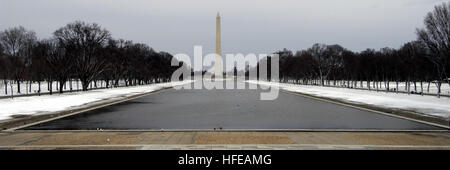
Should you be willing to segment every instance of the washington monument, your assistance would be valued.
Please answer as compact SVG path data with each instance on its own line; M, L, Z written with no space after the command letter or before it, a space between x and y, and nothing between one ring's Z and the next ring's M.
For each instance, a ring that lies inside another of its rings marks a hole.
M215 67L216 67L215 76L216 77L222 77L223 75L223 68L222 70L223 65L221 43L221 21L219 12L218 11L216 18L216 55L217 53Z

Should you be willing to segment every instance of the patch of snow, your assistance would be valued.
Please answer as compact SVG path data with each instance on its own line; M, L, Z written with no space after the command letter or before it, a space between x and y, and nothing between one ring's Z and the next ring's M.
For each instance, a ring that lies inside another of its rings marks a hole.
M438 90L436 84L432 82L429 85L428 82L416 82L416 86L414 86L414 82L410 82L409 87L410 92L415 92L419 93L422 92L428 94L437 94ZM396 83L395 81L390 81L389 83L385 82L379 82L379 88L378 86L379 91L383 91L387 89L387 87L389 87L389 91L393 91L397 88ZM344 80L336 80L336 85L332 85L334 81L330 81L330 86L340 87L353 86L348 84L353 82L349 82ZM450 95L450 85L447 83L442 83L441 88L441 94L444 95ZM353 84L354 87L360 89L368 89L367 85L367 81L357 81L356 84ZM398 82L398 89L396 89L400 92L408 92L408 85L404 82ZM375 90L376 88L375 82L371 81L370 84L371 90ZM292 83L295 84L295 80L289 80L288 83Z
M71 108L102 100L124 97L151 92L154 91L169 87L177 86L194 82L190 80L186 80L186 81L163 83L147 85L124 87L108 89L99 89L83 92L79 92L59 94L38 96L22 97L0 99L0 120L8 119L15 115L29 115L42 114L65 110Z
M428 115L436 116L448 119L450 118L450 98L446 97L438 98L434 96L430 96L410 95L401 93L381 92L344 88L313 86L273 82L267 82L252 80L247 81L247 82L261 85L270 86L293 92L297 92L315 96L324 97L342 100L349 102L366 104L394 109L399 109L410 110Z
M5 88L5 85L4 80L0 80L0 96L11 96L11 92L14 96L20 95L37 94L40 88L41 92L42 93L46 93L50 92L49 87L51 87L53 93L57 93L59 92L58 87L59 89L59 82L55 81L52 82L52 86L49 86L47 81L42 81L39 87L39 83L35 82L29 83L31 82L25 81L21 82L20 85L21 93L18 93L18 91L17 82L10 80L6 80L7 83ZM71 86L73 91L78 91L82 89L82 85L80 81L76 80L72 80L74 81L67 81L64 86L62 91L66 92L71 91L70 88ZM97 87L95 87L95 83L92 81L88 87L88 89L106 88L106 84L105 81L97 81ZM121 79L118 83L119 86L125 86L125 81ZM7 90L6 92L4 91Z

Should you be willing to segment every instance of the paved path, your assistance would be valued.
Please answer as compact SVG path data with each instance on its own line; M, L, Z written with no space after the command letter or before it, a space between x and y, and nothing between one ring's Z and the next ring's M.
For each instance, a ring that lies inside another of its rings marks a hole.
M222 129L226 130L239 129L276 129L280 130L299 129L346 129L419 130L438 130L442 128L388 116L364 110L357 109L291 94L280 91L278 99L271 101L259 101L259 94L265 91L260 89L256 90L247 89L243 90L179 90L171 89L165 91L114 105L34 126L25 129L32 130L65 130L128 129L150 129L154 130L163 129L189 129L193 130L206 129Z
M36 132L18 132L0 133L0 149L134 149L148 149L152 150L165 149L232 149L237 150L250 149L252 150L259 149L450 149L450 132L140 132L136 131L118 132L72 131L50 132Z

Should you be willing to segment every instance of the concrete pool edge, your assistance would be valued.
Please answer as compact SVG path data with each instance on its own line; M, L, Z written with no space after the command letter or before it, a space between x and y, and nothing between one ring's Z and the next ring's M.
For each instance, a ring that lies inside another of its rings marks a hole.
M382 133L383 132L402 133L407 132L434 132L441 133L439 132L445 133L450 132L450 130L443 129L441 130L404 130L398 129L400 130L394 129L227 129L223 130L201 129L162 129L164 130L158 129L131 129L125 130L111 129L107 129L91 130L87 129L83 130L26 130L19 129L12 131L1 131L7 133L47 133L70 132L100 132L98 133L106 132L215 132L219 133L224 132L222 133L231 132L242 132L246 133L259 132L374 132L374 133L378 132Z
M102 149L110 149L114 150L123 149L147 149L151 150L192 149L210 149L217 150L221 149L234 150L250 149L254 150L269 149L281 150L288 149L309 149L313 150L320 149L383 149L434 149L432 150L450 149L450 132L334 132L137 132L133 133L127 132L73 132L69 131L52 133L48 132L18 132L14 133L0 132L0 150L7 149L20 150L29 149L33 150L48 149L54 149L58 150L65 149L80 149L84 150L91 149L97 150Z

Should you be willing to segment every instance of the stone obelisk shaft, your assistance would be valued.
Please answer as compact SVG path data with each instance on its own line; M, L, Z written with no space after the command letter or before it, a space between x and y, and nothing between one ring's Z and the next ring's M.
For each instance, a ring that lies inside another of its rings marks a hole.
M217 54L216 58L216 62L215 67L216 68L215 77L222 77L223 75L223 68L222 70L223 65L221 43L221 20L220 15L221 14L217 13L216 22L216 54Z

